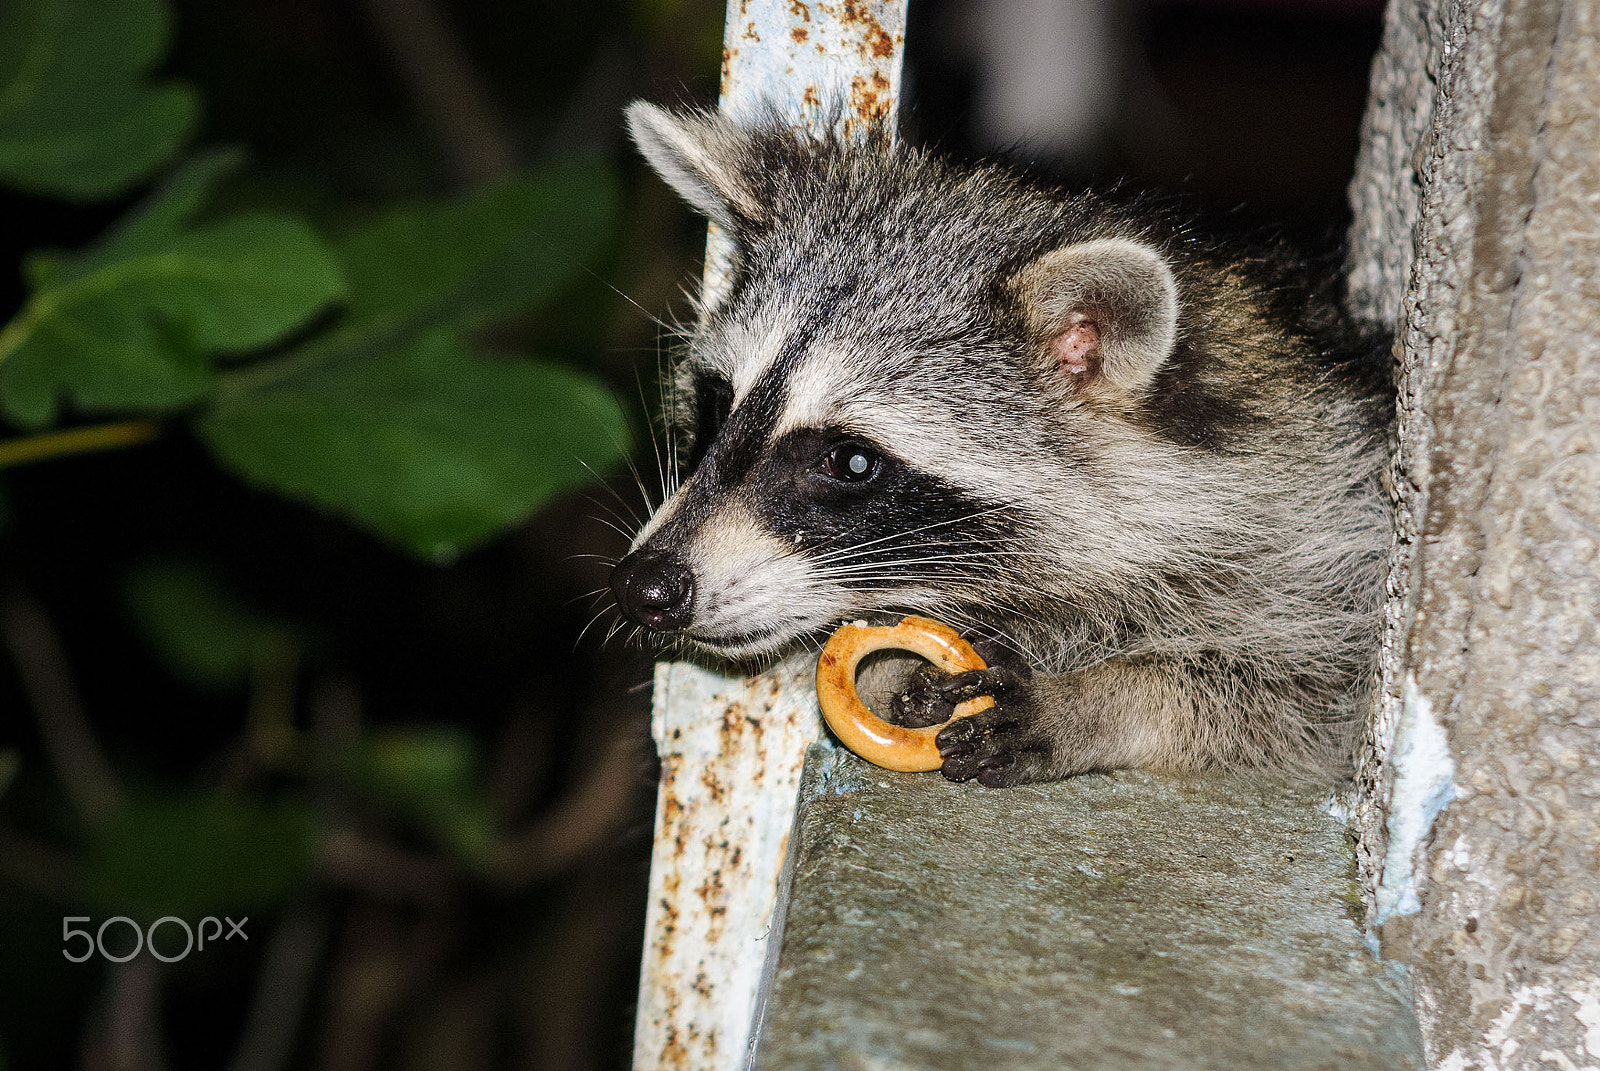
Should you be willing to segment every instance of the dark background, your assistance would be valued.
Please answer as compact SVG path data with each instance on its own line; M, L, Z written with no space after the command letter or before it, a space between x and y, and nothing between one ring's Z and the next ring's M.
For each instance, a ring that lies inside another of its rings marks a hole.
M0 660L0 748L16 749L20 771L0 800L0 1067L599 1068L627 1064L654 794L648 730L648 653L601 641L607 621L575 639L602 602L592 599L640 501L629 477L556 500L502 538L447 567L423 564L328 515L249 489L220 471L179 428L145 446L0 469L0 595L7 625ZM177 0L175 45L165 70L195 82L206 100L202 142L246 145L252 163L224 194L235 202L288 205L323 223L398 199L464 188L498 165L597 151L624 175L627 217L598 269L542 312L496 331L602 375L644 424L664 335L648 315L686 307L679 288L695 278L704 229L627 153L620 110L631 97L710 102L715 94L723 6L714 0L646 0L392 3L387 0ZM290 890L250 909L249 939L166 968L64 962L59 920L91 910L74 897L75 854L84 839L36 726L62 703L82 716L118 779L135 791L232 787L249 711L274 703L319 734L396 731L470 763L472 783L515 862L496 879L457 866L405 812L337 784L254 769L248 791L311 797L323 826L314 865ZM1283 232L1314 255L1335 254L1380 10L1372 0L1192 0L1114 9L1115 81L1099 129L1063 160L1022 144L1020 155L1053 164L1068 180L1173 190L1208 226L1249 235ZM282 642L261 655L242 684L206 688L164 661L129 608L128 577L147 563L169 559L198 568L248 612L283 623ZM970 41L983 10L951 0L912 0L905 124L911 138L969 152L996 140L978 105L987 68ZM472 143L435 118L396 29L418 5L438 15L465 57L490 140ZM129 202L84 207L0 192L0 319L21 305L20 254L37 246L74 247L101 232Z

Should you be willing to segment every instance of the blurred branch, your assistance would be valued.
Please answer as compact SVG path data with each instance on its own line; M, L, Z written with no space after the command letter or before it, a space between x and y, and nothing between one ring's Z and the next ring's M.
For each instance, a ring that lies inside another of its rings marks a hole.
M633 797L641 782L638 739L619 724L578 787L555 806L552 812L502 842L491 857L489 867L494 877L511 886L521 886L557 873L591 852L620 828L631 814Z
M548 752L548 732L553 720L542 707L524 701L511 713L493 750L495 758L489 781L488 792L496 825L503 828L519 822L528 809Z
M287 634L275 633L258 642L253 656L250 701L247 719L251 748L259 762L277 767L287 761L295 749L297 735L293 725L300 658L299 645Z
M293 637L285 633L274 632L257 642L252 656L250 697L243 740L232 749L219 780L222 787L236 789L261 769L301 771L308 767L311 739L296 732L294 722L301 650Z
M354 681L342 675L335 675L318 681L312 689L308 702L310 730L314 740L313 752L315 757L324 761L335 760L356 744L361 734L362 697Z
M8 831L0 830L0 877L56 903L68 902L80 895L84 883L82 870L71 857L49 846Z
M113 964L107 972L104 1010L99 1029L92 1030L85 1039L81 1065L85 1071L158 1071L165 1066L159 1029L160 976L158 963L148 956L142 955L126 962Z
M452 885L450 868L434 858L408 853L363 836L351 828L335 828L328 831L323 841L319 857L320 870L329 881L391 900L427 903L440 902L447 898Z
M0 594L0 633L14 660L37 721L43 744L73 805L89 826L103 825L120 811L124 802L122 790L87 721L56 632L40 608L18 589L8 585Z
M317 682L308 701L312 741L313 777L323 779L319 810L327 830L319 851L319 867L324 876L336 884L355 888L386 899L418 903L434 903L446 899L452 887L452 872L446 864L430 857L411 854L366 836L341 817L341 800L333 778L342 758L361 736L362 698L352 681L339 675Z
M277 1071L287 1065L293 1051L319 961L328 935L328 923L320 912L302 910L286 914L275 930L264 957L243 1035L228 1071Z
M515 166L515 151L494 117L489 90L477 74L455 34L431 0L364 0L366 9L458 182L466 186L477 186L510 172Z
M159 421L137 420L76 428L11 439L0 443L0 469L75 454L125 447L150 441L160 436L163 430Z
M622 129L617 120L634 88L634 60L621 40L607 39L599 44L583 74L571 85L566 104L539 148L543 157L558 157L607 152L613 149Z
M395 1019L420 981L430 976L451 944L451 927L439 917L427 917L407 926L393 911L359 903L351 909L329 981L315 1066L326 1071L363 1071L381 1065L384 1045Z

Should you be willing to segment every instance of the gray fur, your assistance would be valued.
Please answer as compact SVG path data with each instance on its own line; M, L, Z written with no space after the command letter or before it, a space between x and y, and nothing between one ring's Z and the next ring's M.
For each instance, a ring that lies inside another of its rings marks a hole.
M636 103L629 122L645 156L688 201L731 231L738 247L737 284L719 306L704 309L677 365L669 417L687 451L711 371L732 384L733 411L706 458L641 530L634 549L682 561L694 576L691 621L674 635L714 657L761 658L813 641L840 619L917 610L987 638L999 665L977 684L913 678L907 703L936 706L969 685L1000 693L996 708L940 735L947 776L1001 785L1124 766L1174 770L1247 765L1283 770L1325 770L1342 764L1372 666L1389 520L1381 485L1389 401L1371 349L1281 258L1234 256L1172 225L1161 213L1061 191L991 163L960 167L919 149L801 137L777 122L744 130L711 113L676 114ZM829 484L822 451L841 434L879 448L884 495ZM962 502L963 515L927 521L917 509L950 509ZM848 498L860 520L812 499ZM1057 344L1073 322L1093 328ZM1063 365L1061 347L1090 361Z

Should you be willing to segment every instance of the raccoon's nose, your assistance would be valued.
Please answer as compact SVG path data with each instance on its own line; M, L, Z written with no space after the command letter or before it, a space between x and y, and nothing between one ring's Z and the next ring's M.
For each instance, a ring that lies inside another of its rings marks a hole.
M694 573L676 557L654 551L638 551L624 558L615 568L611 576L610 585L620 608L630 619L653 630L668 631L684 628L690 622L694 583Z

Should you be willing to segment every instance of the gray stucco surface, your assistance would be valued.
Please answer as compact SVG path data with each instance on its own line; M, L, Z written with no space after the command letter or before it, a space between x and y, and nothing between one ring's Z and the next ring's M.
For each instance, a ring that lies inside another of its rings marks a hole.
M947 783L936 774L896 774L870 767L848 753L817 747L808 764L796 833L793 895L755 1067L762 1069L1022 1068L1125 1069L1402 1069L1422 1067L1420 1042L1405 986L1365 947L1357 924L1362 911L1344 821L1325 811L1327 795L1224 778L1185 781L1124 773L1000 791Z
M1600 20L1597 0L1396 0L1375 70L1363 158L1354 182L1353 296L1359 308L1382 320L1400 310L1401 422L1394 484L1399 512L1381 708L1362 772L1362 857L1385 955L1411 965L1429 1054L1441 1071L1600 1067L1600 509ZM1449 755L1424 774L1445 778L1450 798L1435 817L1395 790L1411 772L1394 742L1410 722L1441 727ZM1396 850L1395 830L1422 822L1425 834ZM1384 892L1403 888L1416 895L1386 907ZM1417 103L1430 93L1428 122L1418 123Z

